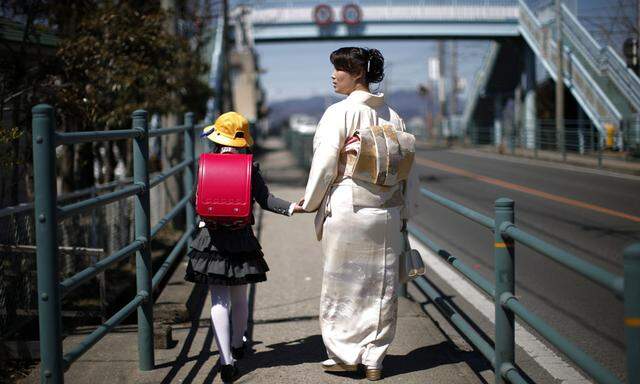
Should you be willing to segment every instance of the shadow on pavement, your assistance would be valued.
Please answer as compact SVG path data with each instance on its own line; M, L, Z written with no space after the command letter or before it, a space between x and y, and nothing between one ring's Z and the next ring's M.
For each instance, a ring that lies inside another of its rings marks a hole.
M303 338L264 346L271 349L267 351L254 353L249 354L245 360L242 360L240 367L243 374L249 373L256 369L272 367L298 365L308 363L319 363L326 358L324 346L321 336L317 334ZM259 344L259 341L254 342Z
M443 365L453 364L461 362L466 362L470 365L477 360L477 353L473 351L461 351L449 341L443 341L441 343L427 346L416 349L405 355L388 355L384 361L384 377L390 377L402 374L426 370Z
M213 333L211 327L209 327L201 349L197 356L189 356L191 347L200 327L200 317L208 292L206 286L199 284L195 284L192 292L187 302L187 306L191 319L191 323L188 334L185 339L183 346L175 360L161 364L156 365L155 369L171 366L171 369L164 378L161 383L166 384L172 383L178 373L190 361L196 360L196 362L182 382L183 383L192 383L198 372L209 358L218 352L211 352L211 348L213 337ZM208 375L213 377L206 382L211 382L218 370L215 367Z
M469 365L481 370L490 368L486 362L486 367L478 367L478 356L476 351L461 351L450 342L444 341L440 343L416 349L405 355L388 355L384 361L384 376L389 377L414 372L427 370L438 366L465 362ZM262 368L299 365L309 363L319 363L327 358L321 335L313 335L308 337L265 346L269 351L260 352L248 355L246 359L241 361L240 368L243 375ZM330 374L347 378L362 379L362 373L331 373Z

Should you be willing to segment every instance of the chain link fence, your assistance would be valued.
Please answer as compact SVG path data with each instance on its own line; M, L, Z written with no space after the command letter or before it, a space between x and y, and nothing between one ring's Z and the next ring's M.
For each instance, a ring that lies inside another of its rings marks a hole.
M27 337L37 329L37 293L35 235L33 211L33 203L0 209L0 338L6 340ZM129 198L97 208L80 215L75 215L60 221L58 226L60 273L62 280L94 264L101 258L112 253L132 241L133 233L133 199ZM63 305L63 316L104 318L107 301L107 293L103 286L103 275L98 281L68 299ZM120 183L116 182L79 191L58 198L61 204L67 204L117 189Z

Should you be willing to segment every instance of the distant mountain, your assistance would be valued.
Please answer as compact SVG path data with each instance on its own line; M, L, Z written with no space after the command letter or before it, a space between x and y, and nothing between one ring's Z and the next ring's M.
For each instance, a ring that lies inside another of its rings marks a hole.
M270 124L274 127L280 126L287 121L290 115L298 113L310 115L319 119L328 105L338 102L341 98L330 96L326 97L322 96L317 96L303 99L292 99L269 103L269 114ZM427 99L419 95L417 91L409 90L399 90L386 95L387 103L406 121L414 117L424 117L426 112L426 107ZM436 103L434 103L434 112L435 108Z
M302 99L292 99L269 103L269 117L271 127L277 127L288 121L290 115L295 114L304 114L312 116L318 119L321 117L325 109L325 97L318 96ZM338 100L329 102L332 103L338 101Z

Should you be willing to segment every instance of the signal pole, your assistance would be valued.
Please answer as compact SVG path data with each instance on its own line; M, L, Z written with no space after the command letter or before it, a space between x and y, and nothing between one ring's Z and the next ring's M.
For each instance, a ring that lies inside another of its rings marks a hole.
M450 115L453 116L457 115L458 111L457 101L458 87L458 73L457 69L458 62L458 58L457 41L452 41L451 46L451 96L450 111Z

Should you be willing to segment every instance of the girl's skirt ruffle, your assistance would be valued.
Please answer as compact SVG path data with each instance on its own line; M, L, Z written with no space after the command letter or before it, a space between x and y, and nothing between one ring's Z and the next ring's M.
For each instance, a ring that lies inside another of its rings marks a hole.
M270 270L263 257L263 253L259 250L255 250L250 252L240 252L234 253L215 251L209 251L203 252L192 249L188 255L188 263L185 276L185 280L196 283L220 285L239 285L266 281L266 272Z

